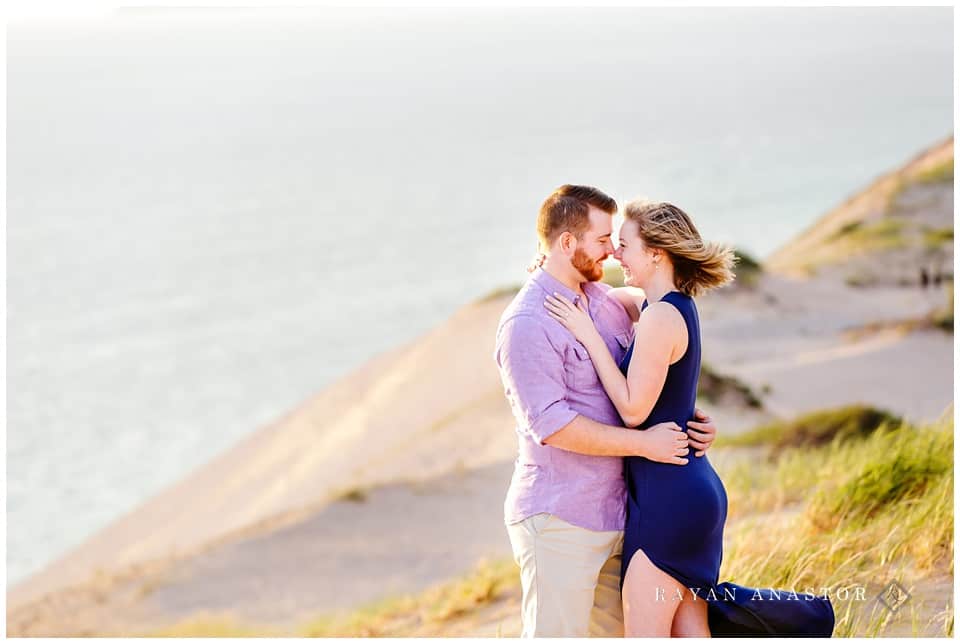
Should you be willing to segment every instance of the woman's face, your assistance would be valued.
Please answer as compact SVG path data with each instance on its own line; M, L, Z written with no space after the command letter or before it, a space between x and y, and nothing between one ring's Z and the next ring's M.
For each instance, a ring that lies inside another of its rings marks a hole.
M647 284L656 266L654 262L656 254L646 246L639 235L639 228L636 222L628 219L622 225L619 232L619 245L613 255L620 263L623 269L625 285L642 288Z

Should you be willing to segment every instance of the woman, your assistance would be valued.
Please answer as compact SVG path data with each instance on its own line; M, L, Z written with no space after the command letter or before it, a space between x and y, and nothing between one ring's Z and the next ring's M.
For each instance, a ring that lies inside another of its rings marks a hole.
M835 617L829 599L783 591L789 598L728 583L718 584L727 499L723 484L705 455L681 466L654 462L641 457L625 457L624 470L628 493L621 576L625 634L634 637L656 637L749 634L830 636ZM561 296L549 298L545 304L551 315L572 332L587 349L605 389L627 426L643 429L668 420L682 427L693 417L701 359L699 318L693 297L733 280L734 255L730 249L704 242L687 214L672 204L636 201L626 204L616 257L621 262L626 285L643 289L645 297L636 299L628 288L613 291L637 322L635 340L620 365L616 364L587 313Z

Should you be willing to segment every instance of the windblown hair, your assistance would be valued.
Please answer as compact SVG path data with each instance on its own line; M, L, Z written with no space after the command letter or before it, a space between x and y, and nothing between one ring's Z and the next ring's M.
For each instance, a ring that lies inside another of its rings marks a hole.
M668 254L674 268L675 287L681 292L694 298L712 288L723 286L734 279L735 256L732 248L716 243L703 241L699 232L688 215L679 208L669 203L637 200L626 203L623 217L638 224L639 235L648 248L659 248Z
M617 212L617 204L615 200L598 189L588 186L566 184L556 189L543 203L540 209L537 224L538 235L542 250L548 248L562 232L568 231L579 238L589 227L589 205L612 215Z

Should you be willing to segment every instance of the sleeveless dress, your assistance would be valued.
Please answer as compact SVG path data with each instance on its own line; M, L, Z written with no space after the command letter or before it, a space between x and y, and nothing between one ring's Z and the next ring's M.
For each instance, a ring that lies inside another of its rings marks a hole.
M786 636L831 637L835 621L834 611L829 598L791 591L749 588L728 582L718 583L727 508L727 492L706 454L698 459L691 448L686 466L661 463L634 456L624 458L624 475L628 492L620 584L622 589L627 568L636 550L642 550L652 563L687 588L696 589L697 596L708 601L709 626L712 636ZM648 418L638 429L642 430L662 422L674 421L686 432L686 422L693 420L701 360L700 324L694 299L674 290L660 299L673 305L683 316L688 330L688 347L681 359L669 367L663 389ZM625 376L634 348L632 344L619 365ZM665 588L664 595L669 602L676 591Z

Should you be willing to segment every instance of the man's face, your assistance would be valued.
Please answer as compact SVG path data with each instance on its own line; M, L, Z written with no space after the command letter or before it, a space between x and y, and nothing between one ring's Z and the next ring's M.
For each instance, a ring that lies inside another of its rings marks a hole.
M571 263L587 281L599 281L603 276L603 262L615 251L611 241L612 229L612 216L590 205L589 214L590 227L582 235L577 244Z

